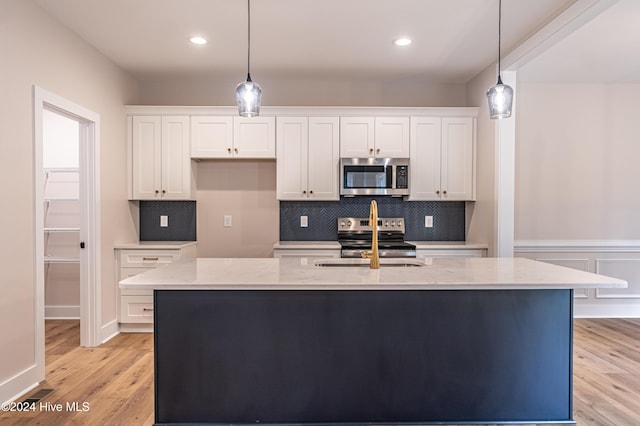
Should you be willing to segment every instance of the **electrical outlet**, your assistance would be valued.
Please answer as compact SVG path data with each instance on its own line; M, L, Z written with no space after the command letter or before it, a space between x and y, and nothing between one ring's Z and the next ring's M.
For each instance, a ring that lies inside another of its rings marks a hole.
M224 227L232 227L232 216L230 215L224 215L223 220Z
M428 228L432 228L433 226L433 216L425 216L425 227Z
M300 227L304 228L308 227L308 216L300 216Z
M160 227L168 227L168 216L166 215L161 215L160 218Z

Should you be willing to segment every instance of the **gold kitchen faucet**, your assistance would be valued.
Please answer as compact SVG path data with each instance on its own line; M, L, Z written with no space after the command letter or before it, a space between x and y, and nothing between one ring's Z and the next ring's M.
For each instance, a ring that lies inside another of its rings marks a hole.
M377 202L373 199L370 206L369 224L372 228L372 245L370 251L364 251L361 253L362 257L366 259L370 259L370 269L379 269L380 265L378 243L378 215Z

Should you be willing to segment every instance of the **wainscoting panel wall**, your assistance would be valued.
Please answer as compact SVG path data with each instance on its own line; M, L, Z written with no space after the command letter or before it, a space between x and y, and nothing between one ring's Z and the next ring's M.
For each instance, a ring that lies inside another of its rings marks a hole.
M564 241L560 240L546 241L527 241L521 240L514 243L514 256L519 257L524 257L584 271L596 273L626 280L629 288L623 289L591 289L574 292L575 302L574 313L575 317L640 317L640 241Z

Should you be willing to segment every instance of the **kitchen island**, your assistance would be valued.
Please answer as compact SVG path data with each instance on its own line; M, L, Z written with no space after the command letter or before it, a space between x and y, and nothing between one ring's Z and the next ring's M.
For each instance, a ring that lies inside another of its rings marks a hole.
M408 261L387 259L378 271L357 265L365 260L284 258L280 259L200 259L168 265L121 281L121 289L154 289L155 375L155 423L264 424L362 424L497 423L530 422L572 423L572 359L573 289L626 287L625 281L525 259L497 258L425 259L417 266L384 265ZM336 263L318 267L317 262Z

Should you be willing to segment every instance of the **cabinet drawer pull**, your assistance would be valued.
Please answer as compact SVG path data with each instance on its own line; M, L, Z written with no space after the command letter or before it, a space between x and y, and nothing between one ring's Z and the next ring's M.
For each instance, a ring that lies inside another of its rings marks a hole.
M151 308L143 308L143 311L152 311L155 309Z
M143 257L143 261L157 261L160 259L157 257Z

